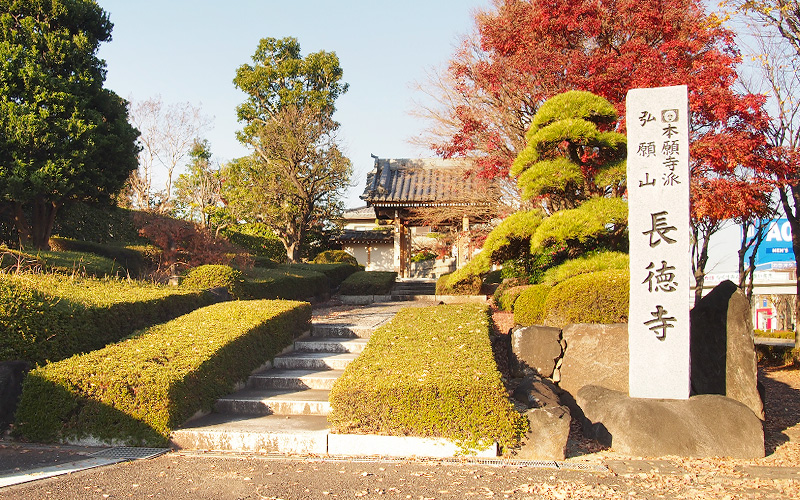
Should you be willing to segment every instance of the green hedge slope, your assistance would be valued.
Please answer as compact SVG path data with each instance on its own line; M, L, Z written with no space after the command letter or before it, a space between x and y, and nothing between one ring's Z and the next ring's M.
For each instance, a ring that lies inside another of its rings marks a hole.
M64 359L72 355L97 349L128 336L136 330L169 320L198 308L211 304L218 299L206 292L184 290L144 283L113 280L74 279L67 276L40 274L24 274L16 275L0 274L0 360L22 359L37 364Z
M217 398L229 392L253 370L276 355L310 326L311 307L307 303L287 301L236 301L212 305L143 331L135 337L102 349L37 368L26 377L16 416L16 431L20 437L39 442L90 440L131 445L162 446L166 444L170 432L197 412L210 409Z
M450 438L466 448L482 447L495 440L505 447L516 445L527 426L524 417L515 412L508 399L494 359L490 342L490 326L487 307L479 305L442 305L422 308L405 308L398 313L392 322L373 333L365 350L345 371L335 384L330 395L332 409L329 420L338 433L369 433Z

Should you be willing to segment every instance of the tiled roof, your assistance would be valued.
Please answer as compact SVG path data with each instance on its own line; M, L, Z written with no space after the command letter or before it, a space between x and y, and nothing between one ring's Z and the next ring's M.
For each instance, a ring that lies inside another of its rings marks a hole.
M346 210L343 214L343 219L348 220L359 220L374 219L376 218L375 209L372 207L363 206L363 207L354 208Z
M336 242L344 244L349 243L385 243L394 241L394 237L391 229L383 230L348 230L346 229L339 235L332 239Z
M487 182L469 174L469 166L464 160L422 159L384 159L376 158L374 167L367 177L366 189L360 197L371 206L434 206L490 204L492 200L478 193L486 193Z

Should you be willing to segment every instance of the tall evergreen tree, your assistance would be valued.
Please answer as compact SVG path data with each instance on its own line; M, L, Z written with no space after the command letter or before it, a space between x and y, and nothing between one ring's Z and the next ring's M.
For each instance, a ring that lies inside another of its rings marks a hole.
M0 199L5 207L12 209L21 245L47 248L56 214L64 203L74 200L111 200L137 165L137 130L128 123L126 102L104 86L106 64L96 56L100 43L111 40L112 24L104 11L93 0L0 0Z

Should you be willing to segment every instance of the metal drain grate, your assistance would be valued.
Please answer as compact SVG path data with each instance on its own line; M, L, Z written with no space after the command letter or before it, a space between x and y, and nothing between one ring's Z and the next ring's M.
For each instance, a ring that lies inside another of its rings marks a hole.
M148 459L156 457L168 452L171 450L164 448L152 448L130 447L114 447L90 454L94 457L121 460L129 460Z
M523 467L537 468L557 470L567 470L605 473L609 471L607 466L600 464L578 463L547 460L534 460L491 458L461 457L450 457L436 458L416 457L410 458L378 456L308 456L260 455L259 458L273 460L299 460L311 462L343 462L366 463L404 463L410 460L423 463L437 463L451 465L477 465Z
M608 472L608 467L604 465L592 464L584 463L562 462L557 462L557 468L561 470L591 471L592 472Z

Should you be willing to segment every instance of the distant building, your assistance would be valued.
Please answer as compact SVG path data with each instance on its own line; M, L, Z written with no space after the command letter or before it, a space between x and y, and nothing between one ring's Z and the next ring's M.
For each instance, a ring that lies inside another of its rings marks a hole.
M423 159L375 159L373 170L367 176L365 189L360 198L366 202L367 207L350 210L345 214L345 230L338 240L342 247L358 259L359 263L375 270L395 270L400 277L434 277L459 267L468 261L473 249L468 235L473 224L484 222L498 203L493 183L471 175L469 163L463 160ZM435 241L427 237L433 227L457 227L458 237L454 245L452 254L431 265L431 269L423 271L410 262L412 249L432 245Z
M762 330L792 330L797 323L793 308L797 287L797 273L792 245L791 229L786 219L778 219L771 223L764 240L756 253L753 285L752 316L754 328ZM709 260L707 265L704 286L704 294L726 279L738 284L739 277L738 264L738 253L742 237L742 228L732 221L712 236L709 248Z

